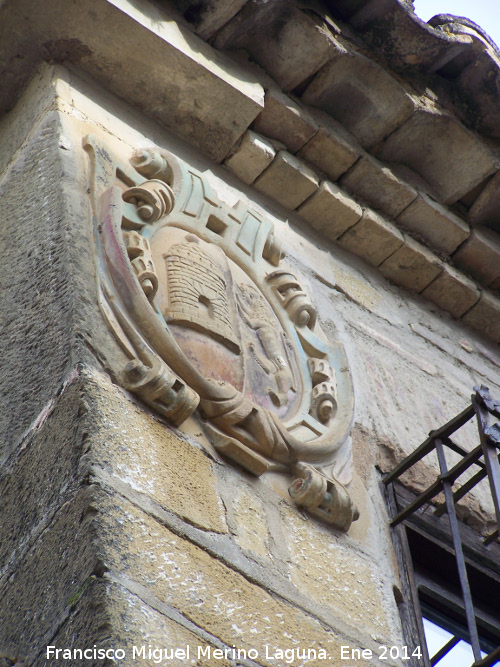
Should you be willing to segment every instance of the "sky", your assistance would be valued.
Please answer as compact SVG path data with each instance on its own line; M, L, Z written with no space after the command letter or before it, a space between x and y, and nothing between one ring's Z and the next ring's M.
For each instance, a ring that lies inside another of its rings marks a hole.
M500 47L500 0L414 0L414 10L418 17L427 22L433 16L437 14L450 14L467 17L480 26L491 38Z

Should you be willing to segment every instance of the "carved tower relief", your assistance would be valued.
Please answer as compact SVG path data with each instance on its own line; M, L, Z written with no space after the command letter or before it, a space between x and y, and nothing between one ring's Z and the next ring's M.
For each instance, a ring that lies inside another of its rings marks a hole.
M353 413L353 392L343 348L339 342L327 342L317 323L316 311L296 276L287 268L271 219L240 202L232 209L220 200L200 173L166 151L151 149L135 152L128 165L115 158L97 136L87 136L83 142L92 164L92 192L100 268L99 283L101 307L108 324L129 361L119 366L109 361L117 380L176 427L196 412L207 436L218 452L257 476L272 470L288 477L290 498L316 516L344 531L359 516L344 486L350 479L351 454L349 434Z

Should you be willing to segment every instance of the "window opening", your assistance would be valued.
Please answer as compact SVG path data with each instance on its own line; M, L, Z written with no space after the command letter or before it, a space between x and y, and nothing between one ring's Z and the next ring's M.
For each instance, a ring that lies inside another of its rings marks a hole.
M446 629L447 622L442 620L439 622L434 622L427 618L426 614L433 616L432 611L430 613L423 607L423 623L425 636L431 667L467 667L474 663L474 657L471 645L467 640L463 638L462 634L453 629L452 631ZM482 659L488 655L485 651L481 651ZM496 662L492 667L498 666L500 663Z
M494 667L500 662L500 562L498 555L500 516L500 403L490 396L488 387L476 387L469 406L445 425L430 433L428 438L411 454L393 469L385 478L391 515L391 526L399 531L396 538L399 564L407 587L406 593L415 609L416 617L403 619L403 624L414 645L425 638L429 649L424 652L424 664L441 667ZM483 540L477 533L471 538L457 517L455 504L484 479L488 481L496 516L497 528ZM417 497L410 497L398 483L399 477L433 451L438 455L439 471L434 482ZM469 452L455 442L451 436L475 417L480 443ZM441 492L445 501L432 509L433 523L423 516L423 509ZM435 536L443 529L439 517L448 514L448 538L444 542ZM447 449L459 454L460 460L449 468L445 453ZM464 482L460 479L467 470L471 473ZM488 553L494 547L494 558ZM430 528L434 535L425 533ZM436 532L436 520L440 525Z

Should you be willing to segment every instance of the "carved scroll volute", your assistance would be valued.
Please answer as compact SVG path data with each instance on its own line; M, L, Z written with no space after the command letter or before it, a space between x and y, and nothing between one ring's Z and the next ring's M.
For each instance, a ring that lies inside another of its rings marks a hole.
M309 300L295 276L290 272L283 270L278 270L268 275L266 279L272 286L281 301L283 306L293 323L300 327L306 326L312 330L315 326L317 315L316 310Z
M297 504L306 508L317 517L343 531L347 531L353 522L359 518L359 513L352 501L346 489L336 480L327 478L312 468L303 464L298 464L295 469L298 476L290 487L289 492L292 498Z
M130 167L121 163L116 166L116 180L101 197L100 238L103 260L101 283L105 315L129 359L119 373L123 385L177 426L199 406L204 426L216 450L257 475L272 469L291 476L290 497L310 512L343 531L358 515L344 486L321 470L347 469L350 451L346 443L353 411L352 389L342 346L325 342L318 327L316 310L295 275L280 265L284 255L271 221L240 202L232 209L215 197L203 176L175 158L152 148L134 153Z
M174 196L172 190L164 182L157 180L150 180L140 186L131 187L124 192L122 196L124 201L134 204L137 208L139 217L145 222L150 223L154 223L172 210L174 203Z
M138 280L145 294L151 302L154 298L158 289L158 281L150 250L148 241L135 231L123 232L123 238L125 246L131 265Z

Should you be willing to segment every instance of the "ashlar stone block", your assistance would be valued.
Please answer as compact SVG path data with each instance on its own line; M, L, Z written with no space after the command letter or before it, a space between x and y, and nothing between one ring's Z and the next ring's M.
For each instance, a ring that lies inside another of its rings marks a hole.
M386 591L380 586L381 578L380 565L361 555L352 548L346 549L332 540L330 536L317 530L301 517L283 511L286 529L284 533L291 555L290 571L292 580L299 590L325 607L331 609L340 617L354 627L362 627L366 631L379 636L391 636L386 609L390 608L392 601L388 599L392 592L391 587L386 584ZM326 560L330 566L325 568Z
M94 484L80 489L73 498L62 506L49 526L45 529L34 543L17 561L15 573L3 580L0 589L2 620L0 624L0 651L5 655L17 656L17 661L32 664L41 647L47 645L60 627L62 621L69 613L76 597L91 577L102 572L103 559L93 527L94 503L96 497Z
M392 255L383 262L379 267L382 274L397 284L403 287L420 292L432 282L442 271L442 264L435 255L426 248L409 237L405 237L405 243Z
M347 230L360 220L363 212L361 206L353 199L336 185L328 181L323 181L317 191L299 207L298 211L301 216L310 223L312 227L331 240L335 240Z
M254 186L257 190L271 197L287 208L292 209L296 208L315 192L319 185L319 177L301 161L285 151L279 151L272 163L256 180Z
M253 130L269 138L277 140L284 144L292 153L296 153L317 131L317 126L311 117L302 106L278 90L272 89L266 92L263 110L255 120L253 124Z
M233 61L221 54L214 58L213 49L194 34L174 20L163 4L160 10L149 4L93 0L91 12L86 3L72 3L47 0L41 3L33 3L29 0L10 0L2 4L3 18L1 29L8 39L1 39L0 72L3 83L0 93L0 111L11 109L31 74L33 65L42 60L61 61L71 59L97 82L178 135L213 159L221 161L258 114L263 106L264 91L260 83ZM18 30L20 20L24 25L25 30ZM16 58L17 53L24 53L24 58ZM183 90L182 101L178 92Z
M283 90L290 91L318 71L341 47L327 24L316 14L304 12L286 0L275 0L271 2L247 2L240 12L225 26L221 29L214 41L216 48L225 50L240 49L246 50L252 58L268 72Z
M119 660L120 667L148 667L162 663L177 667L196 663L200 667L210 667L214 660L212 653L215 646L210 647L208 643L189 628L184 627L142 600L140 596L145 591L131 582L125 582L136 590L132 592L126 585L99 578L93 578L85 587L72 613L56 635L49 640L49 660L46 646L32 667L45 667L52 663L68 667L79 662L79 654L72 658L61 659L61 652L55 660L57 650L87 648L108 651L110 660ZM221 667L230 667L230 661L222 658L215 663ZM83 637L90 638L84 643Z
M362 150L353 136L343 128L341 124L325 114L321 114L321 120L318 113L314 115L319 125L317 132L298 152L298 156L315 165L333 181L335 181L352 166L359 157Z
M75 371L71 380L67 382L57 399L47 404L42 412L43 417L26 435L22 444L22 451L13 464L8 462L1 465L0 490L2 501L0 512L0 524L2 528L2 538L0 542L0 572L3 576L14 566L22 551L21 545L26 544L43 529L44 524L57 510L68 490L82 474L79 468L80 459L86 446L88 431L87 419L84 415L85 405L81 378Z
M252 131L248 130L243 136L241 140L226 159L224 163L229 169L245 183L249 185L265 170L274 159L276 152L272 144L263 137Z
M479 300L463 317L462 320L473 328L500 344L500 300L490 292L483 291Z
M470 191L496 170L497 166L495 158L477 136L468 130L453 117L428 109L418 109L409 119L386 140L378 154L379 159L401 163L412 169L431 185L445 204L454 203Z
M365 149L374 146L396 129L413 113L415 107L412 98L392 76L374 61L356 52L345 51L336 53L314 78L303 95L303 100L307 103L320 108L327 112L344 125L359 141Z
M396 217L414 201L417 196L417 191L396 175L389 167L385 166L377 160L368 155L364 155L341 180L341 185L362 199L372 207L392 218Z
M87 429L88 436L87 445L92 451L94 461L93 472L99 479L110 475L128 485L132 479L134 489L150 497L166 510L173 512L188 522L205 530L220 533L227 532L223 508L215 491L216 483L212 462L201 449L184 439L128 400L123 395L104 375L87 372L86 379L90 417ZM203 499L202 503L192 501L194 497Z
M453 255L453 261L457 266L485 286L489 286L495 283L500 277L500 239L493 231L486 228L480 227L473 229L469 238Z
M235 645L239 648L258 650L260 663L272 667L278 663L265 657L265 645L272 647L283 647L283 631L287 632L287 646L304 646L324 650L327 655L339 655L338 639L335 633L301 610L274 596L186 539L173 533L148 515L116 495L107 502L103 501L98 521L110 571L124 571L128 577L147 588L149 592L162 602L174 607L202 629L219 638L228 646Z
M419 193L418 197L398 216L397 222L402 225L409 231L419 235L435 249L450 254L454 252L460 244L466 240L470 233L469 225L446 208L423 193Z
M455 318L460 318L471 308L476 304L480 296L480 292L475 283L448 264L443 264L443 271L431 282L429 286L422 291L422 296L426 298L444 310L448 312Z
M485 225L493 229L497 232L500 232L500 170L488 183L481 192L469 210L469 219L473 225Z
M400 231L391 223L374 211L367 209L359 222L349 229L338 239L338 243L355 254L362 257L372 265L379 266L385 259L393 254L404 243L404 238Z
M200 35L203 39L208 40L213 34L230 20L245 4L246 0L218 0L215 2L208 0L174 0L174 4L183 14L184 18L194 25L195 32Z

